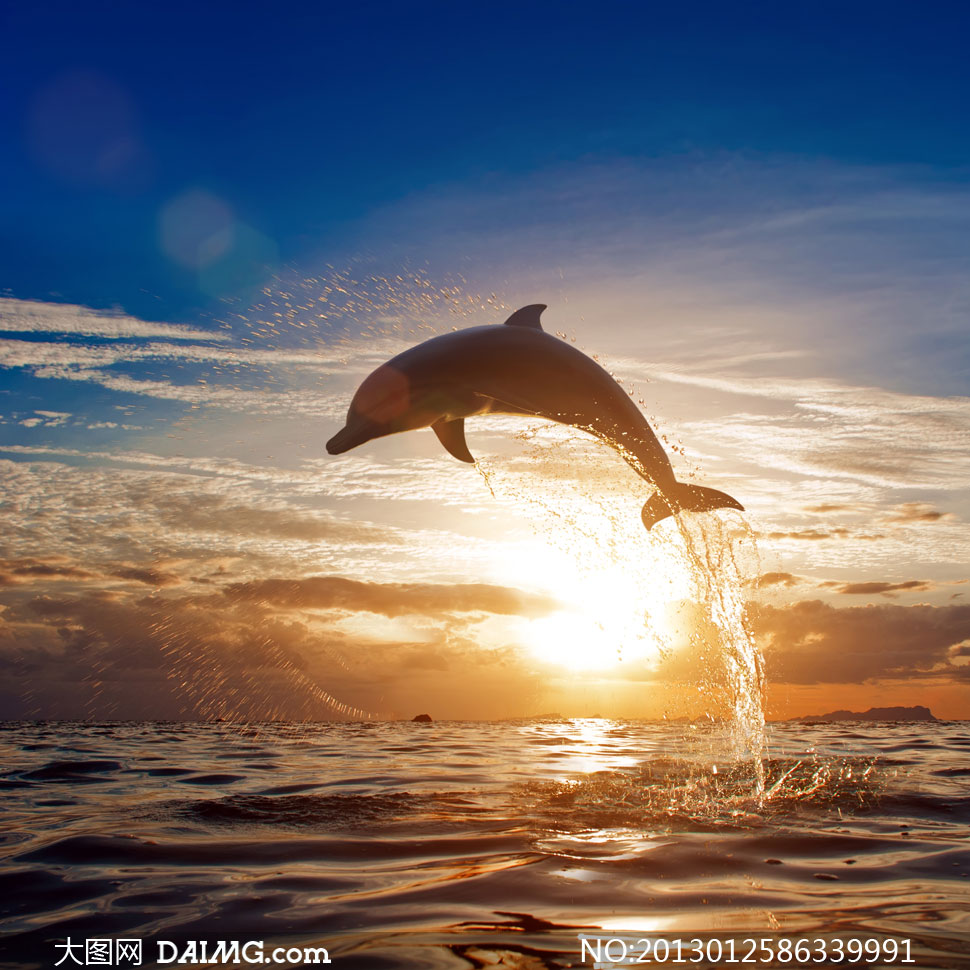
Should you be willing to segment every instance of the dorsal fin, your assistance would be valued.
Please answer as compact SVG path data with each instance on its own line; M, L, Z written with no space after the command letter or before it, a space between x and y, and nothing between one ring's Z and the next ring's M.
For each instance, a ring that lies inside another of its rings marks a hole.
M505 326L512 326L525 327L537 330L542 331L540 320L541 313L548 307L543 304L533 304L521 308L513 313L504 323Z
M443 417L434 422L431 426L441 443L449 453L463 462L474 463L475 460L468 449L464 434L464 418L450 419Z

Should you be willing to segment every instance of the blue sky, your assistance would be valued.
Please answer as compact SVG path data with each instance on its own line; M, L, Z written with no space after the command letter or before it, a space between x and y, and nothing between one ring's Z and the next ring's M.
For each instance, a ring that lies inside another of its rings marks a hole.
M125 5L48 3L7 5L0 122L5 132L0 167L7 190L0 209L0 244L7 286L21 298L43 298L56 291L62 300L176 319L212 301L158 249L158 212L174 195L201 186L225 199L243 220L274 241L283 262L318 253L346 259L346 230L384 207L441 185L470 184L480 191L569 162L660 159L728 152L874 167L917 166L915 177L937 183L965 179L970 133L962 120L969 94L963 39L968 17L959 7L870 4L773 5L493 4L476 8L443 3ZM97 154L122 137L131 141L127 156L97 172ZM79 74L90 78L87 91L64 90ZM515 221L529 223L527 205ZM378 249L388 240L365 240Z
M518 305L547 302L544 324L610 365L663 436L679 471L737 494L749 510L744 524L727 517L701 540L737 553L732 602L756 598L777 713L911 701L963 712L970 629L966 585L970 409L970 197L966 13L956 6L547 4L7 5L0 81L0 427L0 662L48 673L44 691L28 673L0 701L16 714L126 711L127 687L113 672L131 650L160 714L214 712L204 690L186 700L160 692L159 678L209 681L228 640L237 647L243 675L263 678L272 645L277 713L408 711L413 690L462 715L454 699L473 684L482 716L576 707L590 686L579 666L601 675L595 708L666 714L640 687L686 677L684 603L698 596L674 538L643 536L636 513L646 495L595 443L493 417L468 429L487 478L443 455L430 432L391 437L336 460L323 452L357 383L386 358L434 332L501 320ZM82 704L69 690L95 663L105 682ZM161 616L179 645L137 637ZM617 641L627 642L627 666L615 667Z

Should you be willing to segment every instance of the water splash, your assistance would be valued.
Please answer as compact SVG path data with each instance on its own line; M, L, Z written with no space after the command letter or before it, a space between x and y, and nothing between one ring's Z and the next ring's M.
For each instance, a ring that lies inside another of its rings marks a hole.
M745 545L756 555L755 537L752 530L745 524L738 528L736 515L728 521L713 514L696 517L680 514L675 520L684 553L690 559L703 604L717 633L717 644L726 669L732 712L731 735L736 757L749 759L754 769L754 791L759 800L765 792L764 760L767 754L764 705L765 679L763 660L746 621L745 578L740 548Z
M659 753L630 768L601 771L584 777L567 778L559 781L537 780L522 786L521 794L531 816L542 821L549 831L581 846L589 842L589 833L599 833L606 849L618 833L733 828L757 829L766 826L772 819L815 816L824 821L872 808L884 800L885 793L900 778L900 769L871 756L851 758L811 753L796 759L790 756L766 758L763 763L766 790L758 797L751 790L751 774L745 761L712 766L706 754L686 756Z
M638 518L639 504L651 489L644 483L632 482L609 449L575 429L546 425L519 430L516 436L526 447L526 456L480 461L476 465L492 495L526 514L541 545L559 557L559 569L550 570L558 588L599 606L595 622L605 637L615 637L619 660L632 660L654 655L659 677L685 684L700 702L709 723L722 729L704 732L708 770L720 763L746 765L749 794L759 801L765 794L764 664L746 621L746 577L757 574L757 552L754 534L737 515L678 515L645 534ZM584 644L585 659L565 664L579 669L599 666L594 644ZM671 624L668 613L680 609L680 620ZM537 559L534 553L522 557L526 563Z

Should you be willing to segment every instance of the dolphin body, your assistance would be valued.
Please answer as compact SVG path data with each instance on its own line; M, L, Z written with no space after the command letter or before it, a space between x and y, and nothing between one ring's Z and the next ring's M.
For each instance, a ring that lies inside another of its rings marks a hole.
M326 443L329 454L341 454L377 437L430 426L446 449L461 461L473 463L464 435L464 418L489 413L536 416L583 429L613 447L639 475L658 489L642 508L642 519L646 528L679 511L706 511L721 508L743 509L740 503L723 491L677 482L668 456L640 410L616 380L593 360L564 341L543 331L539 318L546 305L536 304L520 308L501 325L480 326L434 337L398 355L367 376L351 400L345 427Z

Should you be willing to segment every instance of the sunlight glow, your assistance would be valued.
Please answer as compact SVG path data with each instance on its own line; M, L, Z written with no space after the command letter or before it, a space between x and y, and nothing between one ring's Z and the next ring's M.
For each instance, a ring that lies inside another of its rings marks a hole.
M539 583L565 607L549 615L523 621L519 632L522 644L540 661L573 671L608 670L629 662L659 660L675 634L667 619L670 605L691 595L692 581L689 565L670 538L670 530L659 529L646 534L639 520L636 494L625 494L623 505L616 508L615 495L583 494L568 490L565 485L554 492L545 481L545 489L513 493L534 523L535 535L531 540L516 544L503 556L502 573L508 580L529 588ZM616 475L625 474L621 465Z

